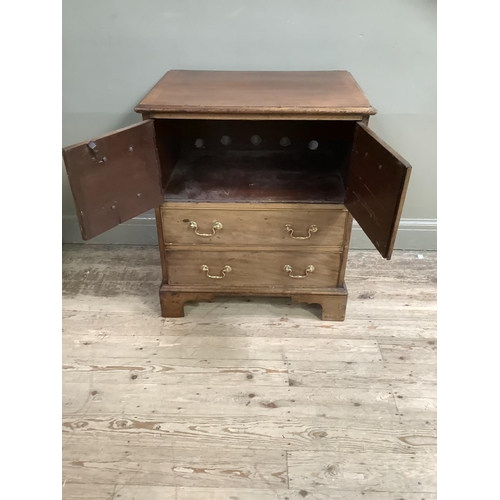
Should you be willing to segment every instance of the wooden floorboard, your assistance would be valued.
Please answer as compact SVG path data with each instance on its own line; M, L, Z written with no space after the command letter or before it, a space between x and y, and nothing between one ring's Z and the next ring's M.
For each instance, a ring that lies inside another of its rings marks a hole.
M102 445L128 445L151 447L211 447L229 449L239 448L264 449L280 449L288 451L334 451L338 453L356 453L360 452L433 455L436 443L436 421L404 420L390 415L383 419L370 415L351 419L318 417L294 417L284 419L279 415L239 416L189 417L159 414L155 411L148 414L112 415L90 415L64 416L63 421L63 442L65 446L90 439L97 441Z
M168 499L183 500L305 500L372 500L436 500L436 493L425 493L391 492L364 492L327 490L319 491L315 489L310 490L289 488L285 490L268 489L222 488L179 487L118 484L93 484L67 483L63 491L65 500L86 500L90 498L94 500L109 500L115 498L121 500L137 500L141 499L154 500L164 500Z
M436 253L396 252L389 263L372 251L351 251L346 276L349 298L346 322L321 322L319 305L293 304L286 298L219 298L213 303L187 303L185 318L163 320L159 315L158 289L160 281L159 255L156 247L67 245L63 251L63 498L67 500L158 500L315 500L436 500Z

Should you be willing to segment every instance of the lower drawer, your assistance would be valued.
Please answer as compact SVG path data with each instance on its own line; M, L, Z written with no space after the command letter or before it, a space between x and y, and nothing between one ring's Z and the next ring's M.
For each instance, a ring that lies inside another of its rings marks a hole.
M291 252L271 251L226 251L166 250L169 285L205 285L218 286L222 288L252 286L276 286L289 288L312 287L335 287L343 285L339 281L342 253L316 253L295 251Z

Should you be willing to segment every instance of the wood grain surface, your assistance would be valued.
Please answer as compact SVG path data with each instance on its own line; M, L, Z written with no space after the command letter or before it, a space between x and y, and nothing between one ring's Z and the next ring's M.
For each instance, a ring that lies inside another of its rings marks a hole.
M163 198L160 165L156 150L156 142L153 120L148 120L132 126L121 129L88 142L76 144L63 149L63 156L75 205L82 236L85 241L162 204ZM88 144L93 145L92 151Z
M260 287L277 286L290 288L315 287L321 288L342 286L338 283L341 257L341 253L322 253L296 249L292 251L266 250L258 251L253 249L248 251L232 250L225 251L218 248L217 251L201 250L167 250L167 263L169 271L168 285L206 285L218 287L225 290L235 287ZM228 265L232 270L223 275L223 269ZM313 272L305 272L309 266L314 266ZM291 272L284 269L285 265L291 265ZM208 266L208 271L201 270L204 265ZM222 278L211 278L210 276L223 276Z
M168 246L181 245L193 245L268 246L278 245L284 248L314 247L321 246L328 248L332 251L343 251L347 214L347 209L339 209L338 205L333 205L330 210L315 210L315 205L306 205L290 204L289 210L273 210L271 204L256 210L254 204L244 204L236 209L227 209L224 204L199 204L194 210L190 205L178 203L173 207L168 202L161 206L161 214L163 225L164 241ZM191 221L197 222L199 233L211 234L214 223L219 222L223 225L222 229L216 231L212 237L197 236L190 226ZM308 239L293 239L286 227L287 223L292 228L292 237L307 237L309 228L314 225L318 231L311 232Z
M320 322L321 308L312 304L291 305L290 299L237 297L187 305L187 317L164 320L158 316L158 287L161 281L158 249L153 247L74 246L63 248L63 499L68 500L303 500L436 500L436 257L434 253L395 252L390 262L383 261L376 251L351 251L345 277L350 289L349 315L344 323Z
M170 70L161 79L135 108L136 112L142 113L161 112L182 117L192 112L198 115L211 114L231 114L234 119L239 113L263 115L271 113L275 115L285 114L289 117L295 115L324 115L375 114L376 112L350 73L346 71L202 71Z
M411 172L411 166L397 153L364 124L357 123L355 132L353 150L349 167L345 204L354 218L384 258L390 259L392 254Z

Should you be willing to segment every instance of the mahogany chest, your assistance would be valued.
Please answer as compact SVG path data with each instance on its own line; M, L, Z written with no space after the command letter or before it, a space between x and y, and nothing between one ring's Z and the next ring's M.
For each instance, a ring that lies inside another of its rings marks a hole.
M369 129L367 120L376 112L348 71L278 72L172 71L166 73L134 110L143 115L143 122L62 150L83 239L88 240L148 210L155 208L162 269L160 296L162 317L183 317L185 301L210 301L219 295L285 296L296 302L320 303L325 320L344 320L348 293L344 279L353 217L383 257L390 260L412 167Z

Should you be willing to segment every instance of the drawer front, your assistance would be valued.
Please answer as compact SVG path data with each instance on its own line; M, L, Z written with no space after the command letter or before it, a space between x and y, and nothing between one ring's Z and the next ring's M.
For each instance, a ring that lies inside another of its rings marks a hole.
M339 273L342 253L325 253L303 252L295 250L291 252L271 251L221 251L199 250L166 250L168 269L168 284L173 285L204 285L217 286L222 288L239 287L277 286L290 288L311 287L339 287Z
M302 246L324 246L336 251L342 251L347 215L347 210L340 204L329 209L324 206L317 208L308 205L300 208L280 209L256 209L254 204L238 209L226 209L208 203L200 204L201 208L192 209L186 204L185 208L169 208L167 203L161 207L161 212L165 245L199 245L262 246L278 246L298 248Z

